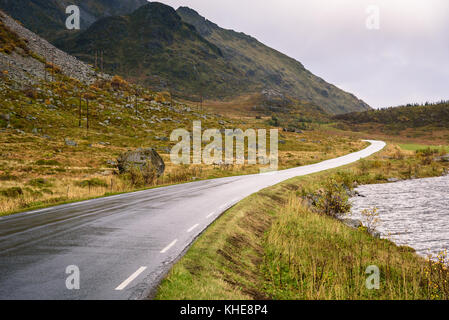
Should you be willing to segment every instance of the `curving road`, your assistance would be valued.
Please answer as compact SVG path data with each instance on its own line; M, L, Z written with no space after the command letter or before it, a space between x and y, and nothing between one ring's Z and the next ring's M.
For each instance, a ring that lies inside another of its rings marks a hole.
M223 178L178 185L64 205L0 218L0 299L144 299L155 288L174 262L203 230L223 212L242 199L262 189L293 177L319 172L349 164L382 150L385 146L384 142L367 140L372 144L364 150L334 159L311 165L265 174ZM66 279L74 273L66 274L66 267L76 265L80 273L80 288L69 290L66 286Z

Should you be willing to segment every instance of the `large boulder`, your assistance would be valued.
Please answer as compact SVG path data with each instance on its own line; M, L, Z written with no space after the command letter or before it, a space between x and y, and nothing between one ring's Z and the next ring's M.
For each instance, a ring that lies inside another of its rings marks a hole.
M150 148L145 149L139 148L138 150L132 151L127 152L120 155L117 160L117 166L120 173L128 172L131 168L136 167L142 170L148 165L152 166L156 171L158 177L162 175L165 169L165 164L163 160L160 156L154 149Z

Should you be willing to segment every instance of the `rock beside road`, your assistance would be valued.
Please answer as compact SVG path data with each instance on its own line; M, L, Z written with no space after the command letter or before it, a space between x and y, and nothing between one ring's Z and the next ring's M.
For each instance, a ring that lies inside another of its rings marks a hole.
M361 221L356 219L342 218L344 219L340 219L341 222L350 227L356 229L363 226Z
M70 139L66 138L65 140L65 144L68 146L71 146L76 147L77 145L78 144L74 141Z
M441 156L434 159L434 161L439 162L449 162L449 154L447 154L442 156Z
M128 172L131 168L136 167L141 170L145 169L148 165L152 166L155 170L158 177L162 175L165 170L165 164L163 160L157 152L153 148L149 148L145 149L140 148L136 150L124 153L118 157L117 162L117 166L120 173L124 173Z

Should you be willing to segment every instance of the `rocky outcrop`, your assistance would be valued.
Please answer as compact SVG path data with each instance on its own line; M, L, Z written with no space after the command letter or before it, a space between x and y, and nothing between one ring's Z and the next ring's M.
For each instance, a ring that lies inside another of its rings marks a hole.
M345 225L355 229L362 227L363 225L361 221L357 219L343 218L341 218L340 221L345 224Z
M32 54L28 55L24 55L19 52L12 52L10 55L1 53L0 65L2 70L8 71L10 77L22 83L26 82L33 83L37 80L41 80L45 78L44 60L58 67L64 75L78 80L85 83L91 83L99 77L110 79L110 75L101 74L97 74L93 68L87 64L68 54L58 49L47 41L24 27L15 20L0 10L0 19L5 26L12 32L25 41L28 48ZM49 73L46 78L50 78Z
M124 153L118 157L117 162L117 166L120 173L124 173L128 172L131 168L136 167L142 170L148 169L148 165L155 170L157 174L157 176L161 176L165 170L165 164L163 160L160 156L155 150L151 148L143 149L140 148L136 150Z

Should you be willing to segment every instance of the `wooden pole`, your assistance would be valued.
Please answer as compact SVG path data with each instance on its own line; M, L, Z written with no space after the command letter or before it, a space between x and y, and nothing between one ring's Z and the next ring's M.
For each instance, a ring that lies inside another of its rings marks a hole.
M45 58L44 63L44 79L46 83L47 81L47 69L46 71L47 62Z
M88 133L89 130L89 100L90 99L86 98L86 102L87 114L87 123L86 127Z
M51 82L55 81L54 80L54 57L52 53L51 58Z
M81 129L82 125L81 119L82 115L82 99L81 90L79 93L79 126Z

